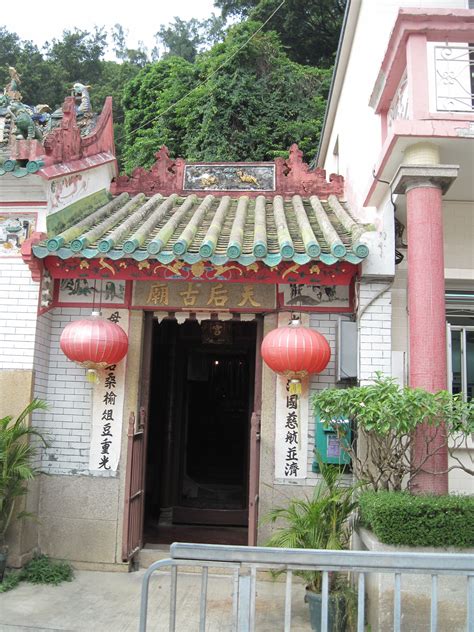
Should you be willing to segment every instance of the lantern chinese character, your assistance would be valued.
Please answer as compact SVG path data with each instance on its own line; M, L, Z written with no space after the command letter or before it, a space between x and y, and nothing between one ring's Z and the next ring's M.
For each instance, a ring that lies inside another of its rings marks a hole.
M301 385L300 380L313 373L319 373L325 369L330 359L331 353L329 344L324 336L318 332L302 326L298 319L292 319L288 327L280 327L268 333L262 342L261 353L266 364L274 371L290 379L290 394L301 394Z
M100 312L93 312L91 317L69 323L64 329L60 338L60 346L63 352L70 360L87 369L87 379L92 382L97 381L96 371L117 363L126 355L128 348L128 337L122 328L118 325L102 318Z

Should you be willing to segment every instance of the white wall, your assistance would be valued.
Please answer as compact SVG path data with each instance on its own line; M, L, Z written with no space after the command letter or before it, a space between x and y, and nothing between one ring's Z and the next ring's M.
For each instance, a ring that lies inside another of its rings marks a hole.
M347 200L356 214L361 207L381 148L381 127L379 119L368 105L399 9L404 7L421 8L466 8L465 0L362 0L359 16L348 64L332 130L326 129L326 134L330 134L327 156L322 166L330 173L336 169L336 161L333 152L337 139L339 147L339 174L345 176Z
M457 202L449 201L443 203L444 239L444 250L446 274L447 278L469 278L474 279L474 206L473 202Z
M31 272L20 257L7 257L0 260L0 370L19 369L31 369L33 365L34 347L38 301L38 290L39 284L32 281Z
M62 331L68 323L82 316L90 316L90 308L56 308L39 319L36 362L35 395L46 400L50 410L35 416L34 423L48 439L49 446L42 450L41 469L47 473L68 475L88 473L91 424L91 410L92 388L85 378L85 370L68 360L59 348L59 339Z

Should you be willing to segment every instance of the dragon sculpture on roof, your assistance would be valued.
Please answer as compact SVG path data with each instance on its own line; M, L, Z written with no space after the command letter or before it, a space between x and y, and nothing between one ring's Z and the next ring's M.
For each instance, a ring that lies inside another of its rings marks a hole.
M35 106L28 105L22 102L22 95L20 91L21 78L14 67L8 67L10 79L0 96L0 147L7 147L12 139L23 140L35 140L43 142L47 135L59 125L63 116L63 109L58 107L53 113L47 104L39 104ZM96 124L98 116L92 110L89 92L90 86L77 82L71 87L71 93L75 101L77 124L80 130L81 136L86 136L92 132Z

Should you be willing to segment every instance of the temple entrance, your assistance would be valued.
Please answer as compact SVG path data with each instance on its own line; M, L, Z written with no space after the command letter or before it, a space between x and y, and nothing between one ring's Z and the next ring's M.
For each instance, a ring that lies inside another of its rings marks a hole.
M165 319L160 323L153 321L153 348L148 425L144 543L168 543L178 540L215 543L247 544L250 422L254 399L256 328L255 322L209 321L198 322L189 320L180 325L175 320Z

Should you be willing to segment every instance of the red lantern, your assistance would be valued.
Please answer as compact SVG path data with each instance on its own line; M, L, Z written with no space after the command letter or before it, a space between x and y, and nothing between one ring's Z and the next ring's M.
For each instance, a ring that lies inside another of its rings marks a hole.
M105 368L109 365L118 363L126 355L128 348L128 337L120 326L102 318L99 312L93 312L90 318L72 322L65 327L60 338L60 346L64 354L72 361L87 369L87 380L92 381L97 381L96 370Z
M290 393L301 393L300 380L313 373L318 373L324 370L330 359L331 353L329 344L324 336L316 331L301 326L300 321L294 318L288 327L280 327L268 333L262 342L261 353L266 364L274 371L290 379Z

